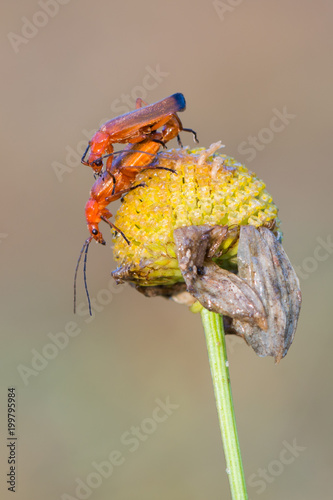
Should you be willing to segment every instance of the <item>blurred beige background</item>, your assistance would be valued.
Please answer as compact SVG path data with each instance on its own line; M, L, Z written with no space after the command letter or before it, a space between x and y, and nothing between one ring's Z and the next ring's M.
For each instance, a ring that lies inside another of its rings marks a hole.
M98 309L92 321L88 318L81 274L79 284L80 316L72 313L73 276L78 254L87 234L83 210L93 179L91 171L78 163L88 135L103 121L129 110L138 95L151 103L177 92L184 92L188 109L180 115L184 125L196 129L202 147L221 139L226 146L225 150L263 178L280 209L285 249L299 273L303 295L303 308L293 347L278 367L271 359L260 359L240 341L228 339L231 377L246 478L250 499L291 500L329 499L332 494L332 277L333 261L332 236L332 1L190 1L92 2L75 0L6 2L1 20L2 98L1 140L2 174L0 244L1 266L1 441L0 446L1 498L11 498L4 477L7 472L6 396L9 385L17 388L17 500L51 500L80 498L128 500L230 498L204 338L200 317L173 303L158 299L147 299L129 288L115 288L111 281L112 260L111 237L105 227L108 247L92 245L88 266L89 289ZM101 481L94 465L110 459L110 454L118 464ZM169 400L173 407L157 425L151 418L159 403ZM274 115L285 112L284 126L274 131ZM133 438L133 427L142 426L140 438ZM183 143L192 145L192 137L183 133ZM50 358L45 362L36 359L43 351ZM75 492L80 479L87 486ZM57 349L52 338L64 343Z

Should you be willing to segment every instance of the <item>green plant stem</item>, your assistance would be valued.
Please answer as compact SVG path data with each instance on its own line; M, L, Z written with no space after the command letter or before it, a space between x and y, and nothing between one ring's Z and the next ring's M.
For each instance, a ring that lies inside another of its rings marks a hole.
M214 388L215 397L223 444L232 498L234 500L246 500L248 499L238 438L232 397L227 357L224 329L221 315L202 309L201 315L205 333L212 379Z

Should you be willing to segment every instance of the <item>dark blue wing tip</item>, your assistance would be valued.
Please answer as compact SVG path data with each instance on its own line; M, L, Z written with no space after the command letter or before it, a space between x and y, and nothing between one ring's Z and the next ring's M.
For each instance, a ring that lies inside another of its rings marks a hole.
M181 93L176 93L171 96L173 97L177 104L177 111L181 111L185 110L186 106L186 103L184 95Z

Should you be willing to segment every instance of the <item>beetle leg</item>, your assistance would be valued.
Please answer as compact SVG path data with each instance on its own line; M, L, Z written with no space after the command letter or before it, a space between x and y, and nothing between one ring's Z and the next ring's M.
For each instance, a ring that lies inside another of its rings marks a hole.
M177 175L178 175L176 171L176 170L170 168L157 166L153 166L149 167L149 166L145 168L150 169L159 169L168 171Z
M107 159L106 164L106 168L105 166L106 171L111 172L112 168L113 158L114 149L112 145L110 145L105 152L106 152ZM103 157L104 159L104 156Z
M139 166L135 166L127 165L121 168L124 168L122 169L130 168L134 168L138 171L140 170L155 169L159 169L168 171L177 175L178 175L176 171L176 170L170 168L153 165L148 164L148 165ZM114 193L115 192L111 193L114 194Z
M129 245L130 245L130 241L126 238L125 234L111 222L105 216L101 216L101 220L102 220L107 223L110 227L114 229L115 231L120 233L127 243ZM111 214L110 215L111 217Z
M192 133L194 142L199 143L199 140L198 140L196 132L192 129L188 128L183 128L182 131L188 132Z
M87 166L90 166L88 162L85 159L86 156L90 147L90 143L88 143L88 145L81 159L81 163Z
M125 190L124 189L123 194L121 198L121 202L125 201L124 200L124 196L129 192L137 188L141 187L145 187L147 186L146 183L143 182L135 186L133 186L127 190Z
M179 134L179 132L183 129L182 124L179 118L176 114L175 114L170 117L170 118L165 124L162 130L163 140L166 142L176 137L177 137L178 144L183 148Z
M140 98L137 98L136 101L136 109L138 109L144 106L147 106L148 104Z
M131 187L127 189L122 190L117 192L117 195L121 195L123 196L130 192L131 191L137 188L142 187L146 187L146 185L144 182L137 185Z

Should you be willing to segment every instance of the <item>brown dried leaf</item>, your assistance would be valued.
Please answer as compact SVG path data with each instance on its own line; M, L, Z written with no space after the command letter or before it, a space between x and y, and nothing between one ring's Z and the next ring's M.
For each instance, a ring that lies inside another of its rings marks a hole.
M264 305L268 322L268 329L265 331L259 327L254 327L247 322L235 320L232 324L233 329L246 340L259 356L274 356L277 363L286 355L293 340L301 305L301 295L298 278L281 244L270 230L264 227L257 229L252 226L241 226L238 254L238 275L245 280L259 295Z
M189 292L207 309L248 323L253 326L259 326L263 329L267 328L265 311L262 303L257 293L245 281L229 271L222 269L206 257L211 254L210 249L214 246L216 250L227 233L227 226L216 226L212 228L208 226L189 226L176 229L174 235L179 266Z

